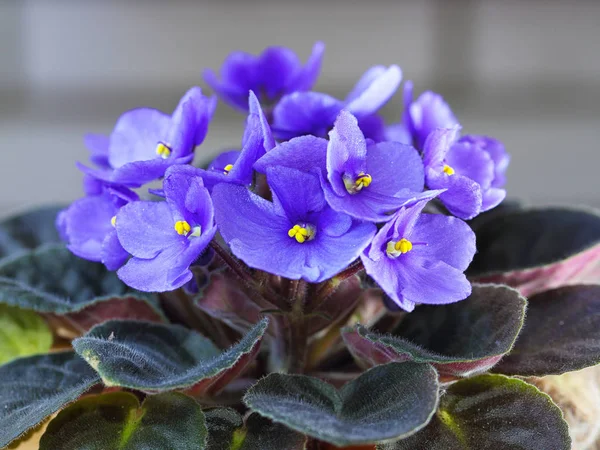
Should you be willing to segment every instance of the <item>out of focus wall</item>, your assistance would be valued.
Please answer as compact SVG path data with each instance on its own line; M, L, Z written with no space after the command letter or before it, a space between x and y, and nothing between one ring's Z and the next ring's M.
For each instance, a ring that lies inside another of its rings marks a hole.
M227 53L235 48L255 52L271 44L291 46L304 58L317 38L327 43L325 65L317 88L342 96L366 68L375 63L400 63L406 77L416 80L416 89L436 89L449 100L467 132L490 134L502 139L513 156L508 185L510 193L535 203L580 202L600 205L598 177L600 129L600 1L454 0L398 1L385 0L219 1L172 0L168 2L123 0L0 0L0 140L0 216L35 204L70 200L80 195L80 175L72 164L87 157L81 138L86 131L109 132L121 111L144 104L170 110L187 87L202 83L200 74L203 67L217 68ZM237 144L240 138L242 118L220 105L217 118L199 155L205 159L221 148ZM399 95L385 109L390 120L399 118L401 108Z

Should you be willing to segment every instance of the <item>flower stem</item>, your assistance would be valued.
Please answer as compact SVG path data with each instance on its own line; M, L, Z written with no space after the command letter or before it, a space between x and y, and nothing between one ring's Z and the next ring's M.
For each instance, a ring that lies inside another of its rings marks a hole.
M308 327L307 318L304 311L306 298L307 284L304 280L292 280L289 291L290 295L289 299L292 303L292 308L289 315L290 327L290 335L288 350L288 370L292 373L303 373L305 369L307 356L308 344Z

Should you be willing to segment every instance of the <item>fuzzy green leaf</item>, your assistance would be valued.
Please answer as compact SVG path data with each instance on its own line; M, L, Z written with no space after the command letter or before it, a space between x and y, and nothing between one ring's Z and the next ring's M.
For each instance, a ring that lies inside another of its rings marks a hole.
M204 415L200 407L192 398L180 393L166 393L147 397L141 406L136 395L124 392L113 392L84 398L64 409L50 422L46 431L40 441L40 450L141 450L150 449L173 450L206 450L207 429Z
M18 308L0 304L0 365L16 358L21 357L44 353L50 350L53 342L52 332L46 323L37 313L30 311L22 310Z
M151 392L157 392L193 388L196 394L211 390L238 375L255 356L268 323L267 319L263 319L254 326L238 343L226 350L220 350L207 338L195 332L177 325L169 325L132 321L110 321L95 327L86 335L73 341L73 347L99 374L106 385L126 387Z
M28 250L34 249L41 245L60 242L60 238L56 230L55 221L57 214L61 208L54 206L37 209L13 216L0 222L0 259L10 255Z
M509 210L490 216L488 220L474 221L473 226L476 234L478 251L467 273L470 277L479 281L501 283L515 287L526 296L567 284L595 282L600 278L600 214L593 210L569 208L544 208L525 210Z
M391 363L373 368L345 385L338 391L332 385L313 377L273 373L261 380L247 391L244 401L248 407L262 415L307 435L339 446L369 443L406 436L416 432L428 423L437 406L438 396L437 373L430 365L411 363Z
M226 408L211 409L205 413L209 432L208 446L206 450L304 450L307 437L292 430L283 425L274 422L255 413L250 414L245 420L234 410Z
M60 409L65 405L72 402L94 385L100 382L98 375L90 368L87 363L73 352L63 352L46 355L21 358L13 361L0 367L0 447L4 447Z
M556 375L585 368L600 363L600 285L574 285L544 292L530 297L528 303L527 317L524 328L511 352L494 368L495 372L511 375L530 376Z
M80 311L91 305L119 297L131 297L146 301L151 306L158 310L155 301L155 296L137 291L128 287L118 279L116 273L108 271L103 265L78 258L62 245L49 245L24 253L19 253L0 261L0 303L6 304L43 313L67 314Z
M498 450L502 449L537 450L571 450L571 443L567 425L560 410L552 401L549 396L541 392L535 387L523 381L499 375L486 374L460 381L450 386L441 397L438 411L427 427L410 437L393 443L379 445L377 450Z
M515 290L505 286L491 285L474 285L472 295L463 301L445 305L422 305L406 316L397 328L389 335L382 335L368 330L360 325L353 329L346 329L342 334L350 351L358 362L368 367L393 361L413 361L433 364L440 373L444 375L464 377L488 370L502 358L512 347L523 324L526 302Z

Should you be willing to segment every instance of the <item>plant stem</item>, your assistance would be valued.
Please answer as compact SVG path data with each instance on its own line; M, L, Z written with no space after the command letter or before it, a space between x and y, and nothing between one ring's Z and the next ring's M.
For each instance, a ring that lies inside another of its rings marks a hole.
M321 288L317 291L315 295L309 298L308 312L315 310L320 305L337 290L342 282L353 276L358 274L364 270L364 266L360 260L359 260L323 284Z
M308 333L306 316L304 312L307 288L307 283L302 280L292 280L289 291L290 295L289 299L292 303L292 309L289 315L290 327L290 335L288 350L288 364L289 372L294 373L303 373L305 369L307 356L308 344Z

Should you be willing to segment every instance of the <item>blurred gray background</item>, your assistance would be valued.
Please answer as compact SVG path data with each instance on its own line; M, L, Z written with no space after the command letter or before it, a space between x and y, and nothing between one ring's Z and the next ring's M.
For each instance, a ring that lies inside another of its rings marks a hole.
M0 217L39 204L71 201L81 195L81 176L73 162L88 158L82 139L85 132L109 132L120 113L136 106L153 106L170 112L186 89L195 83L204 86L200 73L204 67L218 68L227 54L235 48L257 53L270 44L290 46L306 59L315 40L324 40L327 46L325 61L317 89L342 97L369 65L397 63L403 68L405 79L414 79L417 91L432 89L444 94L467 132L492 135L504 141L513 158L508 177L509 194L534 204L573 203L599 205L600 146L600 1L437 0L413 1L369 0L287 1L279 0L239 1L29 0L0 0ZM220 104L206 141L198 151L198 159L206 160L221 148L240 145L243 117ZM398 120L401 112L400 94L384 108L388 121Z

